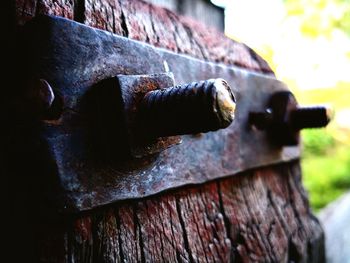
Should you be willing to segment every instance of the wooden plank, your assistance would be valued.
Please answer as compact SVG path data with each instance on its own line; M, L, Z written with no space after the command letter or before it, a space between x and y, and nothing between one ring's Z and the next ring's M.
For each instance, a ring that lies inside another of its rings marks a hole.
M84 8L84 24L118 34L119 35L126 35L123 28L123 22L124 24L123 16L123 12L120 3L116 0L108 0L104 1L96 0L98 1L92 0L86 0Z
M267 74L274 74L267 63L252 50L245 45L228 38L214 29L196 22L191 19L177 15L169 10L156 7L148 3L137 0L62 0L16 0L16 6L17 20L18 24L23 24L31 18L38 14L48 14L62 16L98 28L131 38L149 43L153 45L214 62L221 62L231 65L236 65L259 72L263 72Z
M93 240L92 229L96 227L92 225L92 219L91 215L86 217L81 217L74 221L72 227L68 229L69 243L68 242L69 250L68 248L69 254L68 258L74 262L92 262L93 258L93 253L94 249L93 247L94 243Z
M243 176L230 179L220 182L220 187L226 216L231 225L236 226L234 230L231 230L231 239L238 243L238 257L244 258L249 255L250 260L267 260L275 262L284 262L292 260L299 262L319 262L313 258L308 257L308 242L311 242L313 236L317 236L322 239L319 235L322 231L319 225L315 220L310 211L304 189L301 186L300 168L298 162L288 166L284 165L254 171L250 176Z
M38 0L36 8L37 8L36 13L36 15L41 14L47 14L65 17L69 19L73 19L74 17L74 0Z
M76 262L216 262L324 262L324 258L322 229L310 212L304 190L301 186L299 164L295 162L288 165L278 165L244 173L238 176L153 197L144 200L120 203L83 216L74 221L75 230L67 233L71 235L67 251L71 251L70 256Z
M140 233L139 224L135 212L135 205L131 203L121 207L117 213L119 218L120 240L121 256L124 261L129 262L140 262L143 257L143 251L141 251L140 242Z
M31 18L35 16L37 8L38 0L16 0L16 19L18 24L22 25L26 22L30 20Z
M93 262L120 262L122 261L121 257L119 240L120 232L118 225L118 216L116 213L115 209L112 208L107 211L102 213L97 213L94 217L96 223L93 224L94 228L93 227L92 232L94 243L93 258Z
M189 262L189 255L187 250L183 249L185 245L183 238L183 229L178 217L176 202L176 198L173 196L167 196L154 199L146 200L142 202L138 202L137 209L137 220L140 230L140 237L142 237L142 248L144 252L144 260L148 259L152 262L175 262L179 260L185 262Z
M211 183L198 188L193 188L186 191L182 191L182 194L178 197L177 202L179 221L182 223L186 236L183 238L188 240L188 249L191 256L190 258L195 262L230 262L232 254L231 251L232 245L225 227L224 218L220 201L217 185L216 183Z
M304 190L301 186L300 168L298 162L287 165L278 165L244 173L238 176L198 186L189 187L180 191L175 191L138 201L124 202L84 214L75 219L71 219L68 225L57 229L57 226L45 227L42 233L44 237L40 252L42 262L250 262L254 261L265 262L324 262L323 235L321 227L309 209Z
M32 231L22 231L30 234L37 229L42 229L39 242L25 242L26 251L35 251L22 256L27 260L39 250L41 262L200 262L249 262L253 261L272 262L324 262L323 232L318 222L312 214L301 181L300 167L298 162L269 167L243 173L239 176L150 197L146 199L114 204L66 219L44 227L37 223ZM272 70L256 53L244 45L228 39L221 34L191 20L152 6L141 1L111 0L56 0L16 0L17 24L22 24L29 19L39 13L57 14L103 29L150 43L154 45L208 60L233 64L256 71L272 74ZM38 216L28 208L25 213L18 213L13 233L22 233L21 221L26 222L30 217L34 222ZM35 237L22 238L35 241ZM20 205L19 201L13 203Z

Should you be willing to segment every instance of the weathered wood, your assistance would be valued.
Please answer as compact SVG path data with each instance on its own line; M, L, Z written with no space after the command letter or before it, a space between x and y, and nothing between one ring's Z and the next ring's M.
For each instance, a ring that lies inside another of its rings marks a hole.
M286 165L278 165L244 173L234 177L156 196L144 200L125 202L88 213L71 222L73 230L67 230L63 235L68 237L66 248L72 262L195 262L324 262L323 239L322 228L310 212L304 190L301 186L300 168L297 161ZM60 250L55 252L59 255L51 254L52 258L62 258ZM46 245L44 249L50 249L50 245ZM57 242L57 236L52 243Z
M302 186L299 162L294 162L245 172L234 177L173 191L145 199L122 202L53 222L47 219L40 220L35 229L41 229L37 235L24 245L28 250L33 250L32 257L39 256L41 262L252 262L324 262L323 231L310 210L305 192ZM107 0L44 0L16 0L17 23L21 24L38 14L43 13L60 15L86 24L158 46L206 60L236 65L267 74L274 74L266 63L253 51L244 45L229 39L212 29L164 9L157 8L141 1ZM39 219L37 215L29 214L31 209L27 208L31 222ZM28 260L28 255L22 255Z
M318 262L319 258L314 258L308 250L309 246L308 242L312 242L314 238L322 242L322 230L311 214L308 204L304 189L301 186L300 166L296 163L293 163L288 166L284 165L262 169L258 171L254 171L251 175L239 178L233 178L231 184L220 183L223 202L230 227L237 226L232 228L231 232L236 243L239 256L246 255L253 261L292 262Z
M185 1L181 0L143 0L146 2L169 9L178 14L185 16L190 17L204 24L207 24L213 27L222 32L224 31L224 8L215 5L209 1L205 0L189 0Z
M23 24L31 18L39 14L49 14L61 16L121 35L137 40L143 41L153 45L206 60L225 63L229 65L235 65L256 71L270 74L274 74L265 61L261 58L251 49L245 45L229 39L209 26L203 25L189 18L180 16L166 9L157 8L150 4L139 0L124 1L122 0L62 0L16 0L16 8L17 20L19 24Z

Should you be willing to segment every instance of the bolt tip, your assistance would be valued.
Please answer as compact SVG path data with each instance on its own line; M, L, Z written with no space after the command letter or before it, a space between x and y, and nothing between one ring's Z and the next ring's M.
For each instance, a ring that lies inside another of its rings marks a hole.
M220 120L223 126L227 126L231 124L234 119L235 115L235 111L236 107L235 98L231 90L231 89L226 81L222 79L216 79L214 82L214 86L216 90L216 102L217 110L220 116Z
M306 107L300 107L295 110L296 111L291 112L291 125L298 130L306 128L319 128L327 126L330 121L331 120L333 115L333 111L330 107L322 106L310 106Z
M325 106L326 115L327 123L329 123L334 117L335 113L334 108L329 106Z

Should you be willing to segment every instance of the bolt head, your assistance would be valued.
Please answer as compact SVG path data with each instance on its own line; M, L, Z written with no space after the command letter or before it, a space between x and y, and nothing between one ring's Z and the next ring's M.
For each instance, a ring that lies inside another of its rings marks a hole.
M55 96L51 86L50 85L45 79L39 79L37 85L38 91L37 89L39 99L43 109L47 110L51 107L53 102L55 98Z

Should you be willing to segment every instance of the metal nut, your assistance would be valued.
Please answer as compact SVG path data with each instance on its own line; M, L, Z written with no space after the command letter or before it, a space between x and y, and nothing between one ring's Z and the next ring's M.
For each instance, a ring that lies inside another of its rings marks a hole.
M260 130L266 130L269 137L274 143L281 146L286 145L297 145L299 142L299 130L306 128L316 128L325 127L329 122L331 118L331 114L329 109L321 106L311 107L299 107L295 98L291 92L287 91L281 91L272 95L265 112L251 112L249 118L250 124Z

